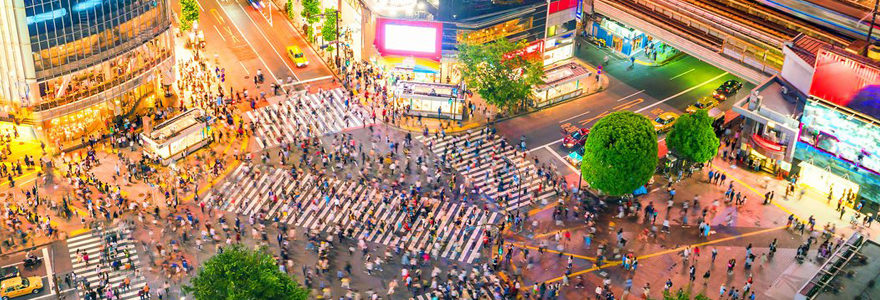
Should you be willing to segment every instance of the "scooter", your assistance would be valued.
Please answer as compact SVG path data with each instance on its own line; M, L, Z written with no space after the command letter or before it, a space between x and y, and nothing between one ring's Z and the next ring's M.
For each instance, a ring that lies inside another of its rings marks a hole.
M23 262L25 268L30 268L35 267L42 264L43 260L42 258L37 256L32 256L34 257L26 257Z

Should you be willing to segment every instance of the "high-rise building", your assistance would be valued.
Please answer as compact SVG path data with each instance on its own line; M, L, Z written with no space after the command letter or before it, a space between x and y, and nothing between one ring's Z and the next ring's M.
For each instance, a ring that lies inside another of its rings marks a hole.
M33 130L36 137L47 142L49 146L62 147L106 130L111 122L120 120L143 108L150 107L163 95L163 76L167 80L173 74L174 52L170 12L167 0L0 0L0 117L20 123L19 130Z

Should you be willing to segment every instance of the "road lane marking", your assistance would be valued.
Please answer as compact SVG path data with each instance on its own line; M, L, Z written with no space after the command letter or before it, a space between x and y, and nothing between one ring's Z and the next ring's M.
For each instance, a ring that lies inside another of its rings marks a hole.
M199 8L203 13L205 10L201 4L198 2L200 1L196 1L197 4Z
M581 259L595 262L596 258L571 253L563 252L551 249L546 249L545 247L544 252L545 252L557 254L561 253L563 255L570 256L572 257ZM520 243L510 242L509 244L515 247L522 248L524 248L533 250L537 250L540 248L536 247L527 245Z
M257 55L257 57L264 66L269 74L274 78L277 83L278 79L265 62L259 54L259 53L243 33L239 27L233 22L232 23L232 24L243 38L248 45ZM228 18L229 14L223 6L221 5L221 9Z
M585 114L590 113L590 111L586 111L586 112L570 117L559 121L559 123L563 123L567 121L581 116Z
M691 69L680 74L670 78L669 80L672 80L682 76L691 72L695 70L695 69L691 68L693 69Z
M272 50L281 60L283 65L290 71L294 78L298 81L300 79L296 75L292 68L288 64L288 60L277 51L271 41L266 35L263 30L250 16L245 9L240 3L237 3L238 7L240 7L246 16L248 20L249 20L253 23L257 30L260 34L267 42ZM276 78L276 83L279 80Z
M251 75L250 74L248 70L245 66L241 61L238 61L241 67L243 68L247 75Z
M225 24L225 22L221 16L219 14L216 9L212 8L210 11L210 12L221 25Z
M617 111L631 108L637 104L644 102L644 100L643 98L639 98L634 100L623 104L618 105L614 107L615 111Z
M618 102L622 101L624 100L641 93L645 91L644 89L639 91L638 91L627 96L621 98L615 101Z
M689 245L681 246L677 248L665 250L649 254L638 256L636 258L640 260L671 253L679 252L688 247L700 247L708 245L715 244L727 241L751 236L761 234L786 228L786 226L779 226L777 227L769 228L747 233L718 239ZM616 266L622 263L619 261L610 261L600 267L593 267L569 274L569 278L605 268ZM543 282L552 283L557 281L561 281L564 277L557 277Z
M218 33L218 34L225 43L226 40L222 33L216 25L213 25L213 26Z
M607 116L610 112L611 111L606 111L604 112L591 118L585 119L578 122L582 125L580 126L584 126L593 121L597 119L603 118L603 117Z
M54 290L55 285L52 265L48 249L48 247L43 247L42 249L43 259L44 265L46 269L48 282L49 284L49 288L50 290Z
M636 113L640 113L655 106L677 97L709 83L718 79L730 73L729 72L725 72L718 75L704 82L682 91L674 95L668 97L662 100L635 111Z
M549 147L550 146L561 142L562 140L560 139L555 141L554 141L540 146L527 151L529 153L533 151L535 151L545 147Z
M558 154L555 150L545 146L546 149L555 157L561 161L562 161L565 166L566 166L579 176L580 176L580 172L573 166L565 160L562 156Z

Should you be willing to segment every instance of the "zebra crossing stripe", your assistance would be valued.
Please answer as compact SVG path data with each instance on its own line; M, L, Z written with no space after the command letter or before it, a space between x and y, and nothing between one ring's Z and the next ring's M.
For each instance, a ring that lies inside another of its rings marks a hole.
M127 277L131 278L130 285L130 289L124 291L119 295L119 299L125 300L138 298L137 291L141 290L146 284L146 279L142 276L135 277L133 271L121 270L114 270L109 266L101 266L100 257L100 252L103 246L103 235L94 231L90 231L86 233L67 240L69 253L72 263L72 271L77 274L77 280L85 280L92 284L98 284L101 280L101 272L108 272L108 287L118 287ZM121 236L118 242L118 255L122 254L124 250L129 250L131 260L133 265L137 266L139 258L133 241L125 236L131 233L128 229L123 231L117 231ZM89 263L78 261L77 250L85 251L90 256ZM80 290L78 293L80 297L84 296L85 291Z

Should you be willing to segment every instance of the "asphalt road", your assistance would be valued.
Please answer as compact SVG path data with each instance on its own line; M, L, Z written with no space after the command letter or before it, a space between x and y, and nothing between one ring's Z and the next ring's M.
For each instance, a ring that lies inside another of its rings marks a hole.
M246 87L253 90L253 77L259 68L264 73L266 85L273 82L305 82L332 78L332 73L319 59L317 54L309 48L302 36L297 33L291 23L274 7L259 11L243 0L198 0L200 11L199 27L203 30L206 42L205 56L216 58L222 66L226 67L228 81L236 88ZM286 48L293 45L299 46L309 61L309 65L299 69L286 54ZM179 4L174 1L174 10L179 13Z
M607 54L612 59L604 69L610 80L610 84L606 90L530 114L501 122L496 125L499 132L512 141L519 141L522 136L526 138L527 146L540 161L553 163L565 176L575 174L578 169L562 160L572 150L561 147L562 126L591 127L597 120L615 111L628 110L643 114L651 119L664 112L668 111L683 114L686 108L701 97L710 95L723 82L732 79L745 81L731 74L690 56L683 56L662 66L646 66L637 64L631 68L628 60L617 58L591 44L585 43L576 56L592 65L599 65ZM755 85L744 83L743 88L730 100L723 102L719 109L711 111L717 114L730 108L734 102L745 96Z

